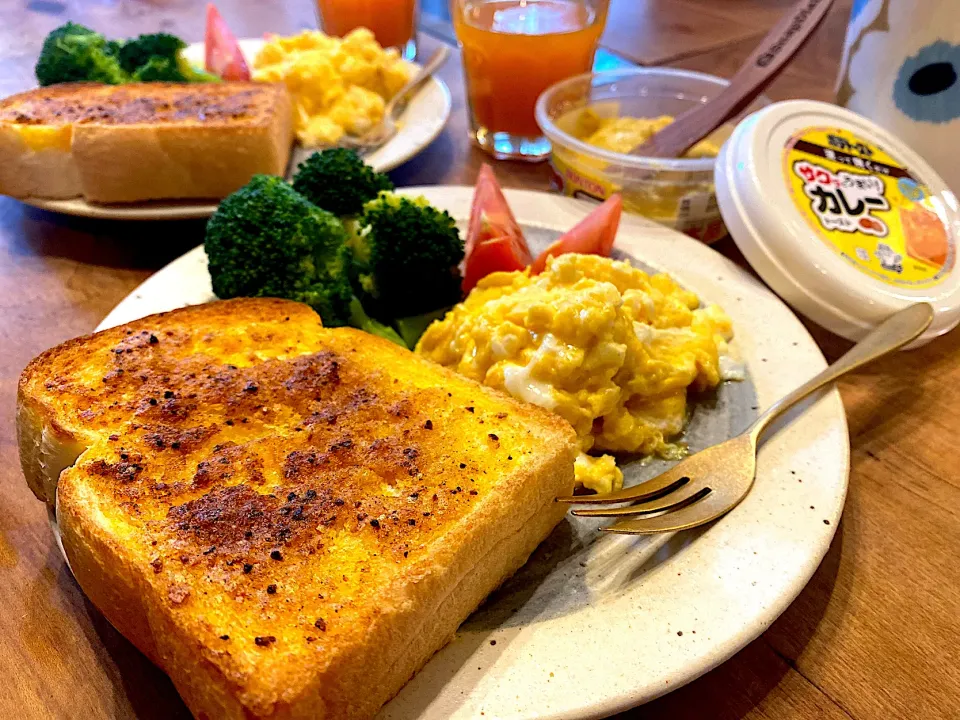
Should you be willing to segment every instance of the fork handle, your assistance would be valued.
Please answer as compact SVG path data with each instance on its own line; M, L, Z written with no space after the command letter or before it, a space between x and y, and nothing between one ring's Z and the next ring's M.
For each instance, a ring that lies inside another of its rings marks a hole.
M747 431L756 441L769 424L787 410L814 392L838 379L842 376L902 347L919 337L930 326L935 312L929 303L917 303L902 309L885 320L832 365L775 403L753 423Z

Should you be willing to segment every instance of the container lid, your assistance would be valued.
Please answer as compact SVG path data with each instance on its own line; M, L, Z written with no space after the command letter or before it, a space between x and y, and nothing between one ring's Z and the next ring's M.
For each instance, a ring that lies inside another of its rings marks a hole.
M960 272L956 267L960 227L960 212L956 198L936 172L914 151L876 124L848 110L825 103L798 100L775 103L742 120L722 149L714 171L720 213L739 248L760 276L793 307L827 329L852 340L859 339L894 312L914 302L928 301L936 310L932 325L913 347L951 330L960 322Z

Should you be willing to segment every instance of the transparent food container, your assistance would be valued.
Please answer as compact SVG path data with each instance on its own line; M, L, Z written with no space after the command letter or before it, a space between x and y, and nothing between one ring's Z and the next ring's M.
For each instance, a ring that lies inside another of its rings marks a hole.
M558 188L567 195L601 200L616 192L622 193L625 210L642 215L708 243L715 241L727 234L717 204L714 186L715 157L664 159L633 156L590 145L577 138L585 117L613 118L625 116L648 119L677 115L718 95L729 83L724 79L698 72L661 68L636 68L579 75L555 84L540 96L536 109L536 119L553 146L551 160ZM741 118L769 103L764 97L706 138L719 148Z

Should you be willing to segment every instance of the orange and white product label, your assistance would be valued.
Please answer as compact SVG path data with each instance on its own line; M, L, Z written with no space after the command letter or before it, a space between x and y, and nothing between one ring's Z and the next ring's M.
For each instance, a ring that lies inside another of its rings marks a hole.
M682 197L678 205L674 227L684 233L707 244L712 244L726 235L727 231L720 213L715 192L691 192Z
M561 158L555 153L551 161L556 183L565 195L581 199L590 199L602 201L619 190L615 185L601 178L583 173Z
M837 254L860 271L893 286L923 288L938 284L953 271L956 259L956 239L951 233L941 201L895 157L876 144L841 128L809 127L792 136L783 150L783 171L793 202L816 236Z

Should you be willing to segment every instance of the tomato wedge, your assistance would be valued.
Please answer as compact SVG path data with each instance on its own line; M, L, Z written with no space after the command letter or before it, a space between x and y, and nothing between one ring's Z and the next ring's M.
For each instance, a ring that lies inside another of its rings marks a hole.
M508 235L516 239L519 245L526 248L526 243L521 230L504 196L501 188L490 165L485 163L481 167L475 187L467 235L465 242L465 254L468 258L475 244L482 240Z
M568 253L591 254L609 256L613 246L622 211L622 197L618 194L614 194L570 230L553 243L536 258L531 269L533 275L544 271L548 258Z
M251 79L250 72L241 50L237 39L231 31L213 3L209 3L207 7L205 41L205 66L207 71L216 74L224 80L233 81L247 81Z
M464 292L467 293L474 288L481 279L495 272L506 272L522 270L528 266L530 261L530 255L525 245L519 246L515 238L507 235L487 239L477 243L466 261L462 286Z
M493 272L522 270L531 263L532 257L521 230L506 200L490 165L484 164L479 172L473 199L465 246L464 273L462 288L465 293L469 292L481 278Z

